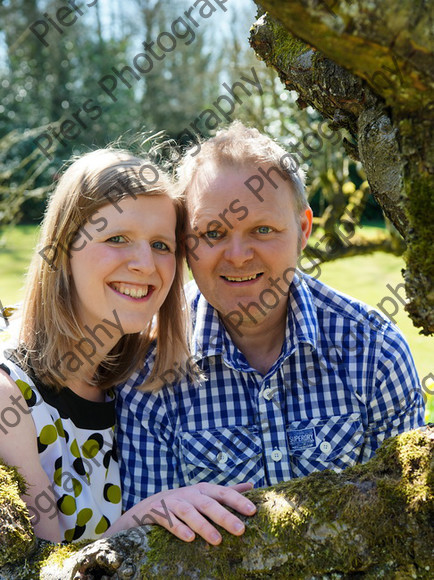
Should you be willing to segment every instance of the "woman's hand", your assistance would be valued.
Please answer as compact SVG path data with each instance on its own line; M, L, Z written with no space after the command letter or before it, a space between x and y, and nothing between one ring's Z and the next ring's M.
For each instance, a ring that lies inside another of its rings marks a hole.
M204 482L193 485L160 492L138 503L121 517L104 535L108 536L120 530L135 526L156 523L164 527L181 540L189 542L193 540L196 533L212 545L218 545L222 539L221 535L208 519L235 535L241 535L245 529L243 522L237 517L226 509L223 505L229 506L243 515L253 515L256 511L254 504L240 493L253 488L251 483L242 483L227 487Z

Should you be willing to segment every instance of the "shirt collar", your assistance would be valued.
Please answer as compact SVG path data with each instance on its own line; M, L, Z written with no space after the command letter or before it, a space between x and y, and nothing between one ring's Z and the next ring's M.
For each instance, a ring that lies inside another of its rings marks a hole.
M192 343L192 353L196 361L203 358L221 355L228 365L239 370L253 371L244 356L233 343L216 310L210 305L199 291L194 281L187 285L186 290L187 299L191 306L191 313L193 326ZM316 348L318 329L318 323L316 309L310 289L305 279L306 275L297 271L290 287L284 348L276 363L280 363L294 352L299 343L307 343L311 345L312 349Z
M286 339L284 347L286 350L285 357L291 355L298 343L307 343L311 345L312 349L316 348L318 332L318 321L316 308L311 291L307 282L309 277L297 270L291 283L288 304Z

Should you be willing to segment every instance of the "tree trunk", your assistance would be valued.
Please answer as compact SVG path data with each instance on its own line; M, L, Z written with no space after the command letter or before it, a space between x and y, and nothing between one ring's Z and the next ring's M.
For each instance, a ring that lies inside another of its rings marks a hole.
M428 580L434 577L434 427L417 430L389 439L368 464L348 469L339 474L329 471L319 472L265 489L254 490L246 494L258 507L257 515L245 519L247 532L241 537L235 537L223 532L223 543L215 548L201 539L189 544L181 542L163 529L136 528L86 545L60 547L42 542L31 558L22 562L16 552L11 564L0 568L0 580L33 579L39 570L41 580L102 579L134 580L143 579L266 579L329 580L362 578L369 579L401 580L414 578ZM13 532L2 521L1 534L3 544ZM34 549L29 537L27 551Z
M405 279L409 303L406 307L415 325L421 327L424 334L434 334L434 256L431 218L434 213L434 53L434 1L409 0L293 0L260 0L259 4L269 12L261 16L252 29L251 43L258 56L277 70L287 89L298 91L300 106L311 105L330 121L332 127L348 129L356 144L347 143L349 152L362 161L373 195L407 243Z

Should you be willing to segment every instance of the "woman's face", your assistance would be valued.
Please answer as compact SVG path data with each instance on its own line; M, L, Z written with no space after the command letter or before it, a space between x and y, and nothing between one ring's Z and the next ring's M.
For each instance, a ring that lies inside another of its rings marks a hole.
M100 208L79 231L70 249L70 260L74 291L75 309L79 322L86 334L93 335L102 350L110 350L123 334L136 333L142 331L164 302L174 278L176 265L175 255L176 245L175 233L176 215L172 201L167 196L155 196L139 195L135 198L128 197L115 204L108 204Z

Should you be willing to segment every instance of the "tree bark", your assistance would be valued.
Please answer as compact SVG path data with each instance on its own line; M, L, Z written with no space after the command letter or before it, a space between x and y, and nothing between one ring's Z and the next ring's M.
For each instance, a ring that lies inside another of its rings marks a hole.
M86 545L60 547L41 542L33 555L23 562L16 553L14 561L0 569L0 580L31 579L38 573L41 580L104 579L130 580L147 579L266 579L329 580L362 578L369 579L401 580L413 578L428 580L434 576L434 427L406 433L386 441L372 460L365 464L348 469L339 474L329 471L319 472L265 489L254 490L246 494L258 507L257 515L245 519L246 531L242 537L235 537L223 532L223 543L216 548L201 540L196 540L191 544L181 542L163 529L136 528ZM2 539L12 532L2 524Z
M348 143L348 150L362 162L374 197L407 243L405 279L409 303L406 307L415 325L421 327L424 334L434 334L434 259L431 217L434 213L434 75L434 1L395 0L291 0L260 0L259 4L269 12L261 15L251 31L251 44L260 58L276 69L287 89L298 91L300 106L311 105L330 121L332 127L348 129L354 143Z

